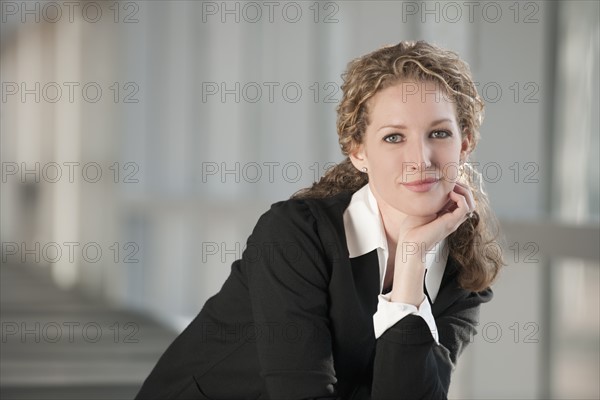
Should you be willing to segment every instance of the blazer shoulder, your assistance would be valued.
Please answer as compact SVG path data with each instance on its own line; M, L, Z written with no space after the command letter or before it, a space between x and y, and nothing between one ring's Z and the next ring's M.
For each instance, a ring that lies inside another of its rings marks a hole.
M310 198L290 199L274 203L260 218L253 232L253 240L280 242L303 242L319 248L325 258L332 262L339 261L341 257L347 255L347 248L343 222L343 214L350 201L352 194L348 192L344 192L337 195L325 198Z
M264 220L271 222L275 220L290 222L297 221L313 221L324 222L324 220L328 220L332 222L337 222L342 220L342 216L350 201L352 194L349 190L330 197L322 198L293 198L277 202L272 204L269 210L262 215L259 221Z

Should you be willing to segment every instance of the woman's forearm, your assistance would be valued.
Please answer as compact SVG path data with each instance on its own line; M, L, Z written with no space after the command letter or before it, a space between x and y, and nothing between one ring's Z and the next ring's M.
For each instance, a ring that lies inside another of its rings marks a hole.
M424 283L425 266L423 261L419 254L409 254L405 251L397 251L395 258L394 275L393 284L391 292L391 301L402 303L411 304L417 307L421 304L425 296L423 291Z

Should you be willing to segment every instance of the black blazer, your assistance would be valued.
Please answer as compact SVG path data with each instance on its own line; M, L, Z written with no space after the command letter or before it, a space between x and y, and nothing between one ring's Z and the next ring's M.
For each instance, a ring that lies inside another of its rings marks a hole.
M353 194L347 192L325 199L288 200L276 203L259 220L240 259L233 263L230 275L218 293L207 301L200 313L164 353L138 393L137 399L362 399L442 399L447 397L451 374L458 356L475 334L480 304L492 300L491 288L477 294L461 289L457 283L457 264L450 256L432 312L436 321L441 345L436 344L426 323L420 316L410 315L399 321L375 340L372 316L377 310L380 277L376 250L354 259L349 258L343 224L343 214Z

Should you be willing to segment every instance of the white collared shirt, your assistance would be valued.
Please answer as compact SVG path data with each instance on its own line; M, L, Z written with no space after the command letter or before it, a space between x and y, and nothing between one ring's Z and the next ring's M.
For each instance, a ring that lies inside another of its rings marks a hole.
M435 322L427 295L418 308L411 304L392 302L390 294L382 294L389 253L386 236L377 202L368 184L354 193L348 206L343 215L344 226L350 258L356 258L377 249L380 275L380 286L377 311L373 317L375 337L379 338L385 331L406 316L412 314L421 316L430 328L433 337L438 344L439 338ZM435 302L444 272L448 256L448 251L445 239L425 254L425 286L432 303Z

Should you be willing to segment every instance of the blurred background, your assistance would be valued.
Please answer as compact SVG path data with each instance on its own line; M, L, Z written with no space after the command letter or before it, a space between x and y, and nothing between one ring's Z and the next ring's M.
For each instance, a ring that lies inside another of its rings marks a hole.
M600 14L598 1L351 1L246 2L167 1L0 1L1 6L1 258L1 322L0 393L2 398L113 399L132 398L162 352L223 283L259 216L273 203L316 181L329 166L342 160L335 130L335 107L341 96L341 74L350 60L386 44L422 38L457 52L469 63L486 107L482 138L472 160L484 183L505 234L502 250L508 263L495 287L496 299L482 308L479 332L461 358L450 389L452 399L599 399L600 342L599 78Z

